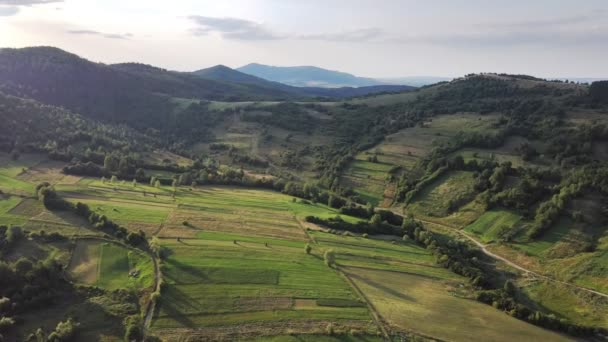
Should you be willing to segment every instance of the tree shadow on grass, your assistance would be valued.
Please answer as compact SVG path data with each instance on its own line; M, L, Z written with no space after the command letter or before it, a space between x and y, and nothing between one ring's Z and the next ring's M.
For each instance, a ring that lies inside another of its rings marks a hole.
M191 282L186 282L180 281L180 279L170 272L164 272L163 276L172 281L176 284L187 284L206 283L210 283L211 281L208 276L205 272L198 268L187 265L176 260L171 258L166 258L165 262L173 267L178 270L179 273L183 273L197 278L197 281Z
M378 289L400 299L409 301L416 302L416 299L410 296L404 294L381 284L353 273L344 272L347 276L361 281L368 285Z

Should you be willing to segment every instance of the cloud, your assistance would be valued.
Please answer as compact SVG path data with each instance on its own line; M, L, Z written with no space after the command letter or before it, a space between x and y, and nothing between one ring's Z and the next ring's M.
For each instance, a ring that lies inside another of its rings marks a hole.
M46 4L54 3L63 2L63 0L0 0L0 5L19 6L28 6Z
M19 12L19 8L16 6L0 6L0 17L5 16L12 16L18 13Z
M197 36L206 36L213 33L219 34L223 39L256 41L267 40L303 40L354 43L377 43L411 45L425 45L462 47L509 46L527 46L531 45L546 46L564 45L577 46L587 44L601 44L608 40L608 24L604 24L607 11L599 10L591 13L543 19L487 22L481 22L445 28L443 32L429 33L391 33L377 27L361 28L347 31L304 34L283 34L270 29L264 25L250 20L237 18L218 18L193 15L187 18L197 25L190 32Z
M199 36L205 36L211 33L216 33L220 34L222 38L237 40L273 40L285 38L284 36L275 33L266 28L261 24L248 20L236 18L220 18L194 15L187 17L198 26L191 30L193 34Z
M362 29L358 29L350 31L346 31L335 33L328 33L305 35L296 36L295 38L305 40L315 40L335 42L367 42L379 40L384 38L386 34L383 29L377 28L366 28Z
M294 39L295 40L311 40L341 42L364 42L373 40L382 37L384 34L383 30L376 28L370 28L358 29L334 33L325 33L298 35L294 35L284 34L273 31L262 24L249 20L237 18L222 18L193 15L187 18L197 25L190 31L197 36L206 36L213 33L218 33L223 39L256 41L267 40Z
M98 36L110 39L129 39L134 36L130 33L120 34L111 33L107 33L91 30L68 30L67 33L77 35L89 35Z

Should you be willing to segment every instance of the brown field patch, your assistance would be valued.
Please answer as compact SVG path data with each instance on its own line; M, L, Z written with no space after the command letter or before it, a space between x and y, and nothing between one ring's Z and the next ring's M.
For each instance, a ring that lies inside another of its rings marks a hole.
M151 236L158 232L161 227L161 224L157 224L144 222L129 222L125 225L128 229L136 232L140 230L147 234L145 235L147 236Z
M309 309L317 309L318 307L316 299L295 299L294 302L294 309L298 310L298 309L302 310Z
M62 173L62 169L65 164L57 161L45 160L29 168L24 172L20 174L17 178L21 180L34 183L46 181L52 183L56 183L63 179L66 175Z
M155 330L154 333L160 337L169 341L185 341L192 342L215 341L246 341L255 340L255 337L301 334L326 334L327 325L331 322L336 334L345 334L354 330L364 334L376 335L377 331L377 327L370 321L341 320L337 322L324 320L298 320L296 321L287 321L246 323L230 326L211 327L196 329L181 328L177 329L169 329Z
M68 274L77 282L91 285L97 282L99 274L100 252L101 244L96 241L88 241L82 240L77 242L67 269Z
M35 199L29 198L24 199L9 211L9 215L10 214L28 217L33 217L41 214L45 210L43 204L39 201Z
M245 311L263 311L272 310L289 309L293 307L294 302L292 298L286 297L242 297L234 300L234 311L240 312Z
M236 210L220 212L216 212L203 210L192 210L178 209L169 215L166 221L166 226L159 234L160 237L194 237L199 231L214 231L235 233L248 235L268 237L276 237L300 240L305 240L306 237L298 224L291 215L286 214L277 216L275 212L271 214L265 215L263 210L256 213L242 210ZM189 224L189 226L182 225L186 220Z

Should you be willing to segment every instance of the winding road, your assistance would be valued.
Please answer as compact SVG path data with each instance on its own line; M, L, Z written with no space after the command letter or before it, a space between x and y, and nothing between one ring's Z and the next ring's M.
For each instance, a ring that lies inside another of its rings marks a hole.
M499 260L512 267L521 271L549 281L572 287L584 291L607 298L608 298L608 294L567 282L555 279L538 273L525 268L504 257L496 254L488 250L486 245L467 234L461 230L449 226L444 224L417 219L416 220L426 224L434 224L451 230L466 238L479 247L484 254L496 260ZM392 211L397 215L404 216L396 212Z

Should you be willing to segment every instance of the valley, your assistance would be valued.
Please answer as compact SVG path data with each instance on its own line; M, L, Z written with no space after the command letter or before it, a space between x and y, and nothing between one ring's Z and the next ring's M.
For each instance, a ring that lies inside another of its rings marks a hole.
M92 62L56 49L31 49L0 51L0 114L7 124L0 127L0 317L0 332L8 341L32 340L68 329L75 340L110 341L504 341L603 341L608 335L608 169L605 151L608 139L608 96L597 83L589 85L502 74L476 74L416 89L354 97L338 95L313 96L224 67L184 74L132 63L113 65ZM78 89L51 87L67 77L81 77ZM114 90L102 89L90 79L103 76ZM124 87L142 82L147 86L133 92Z

